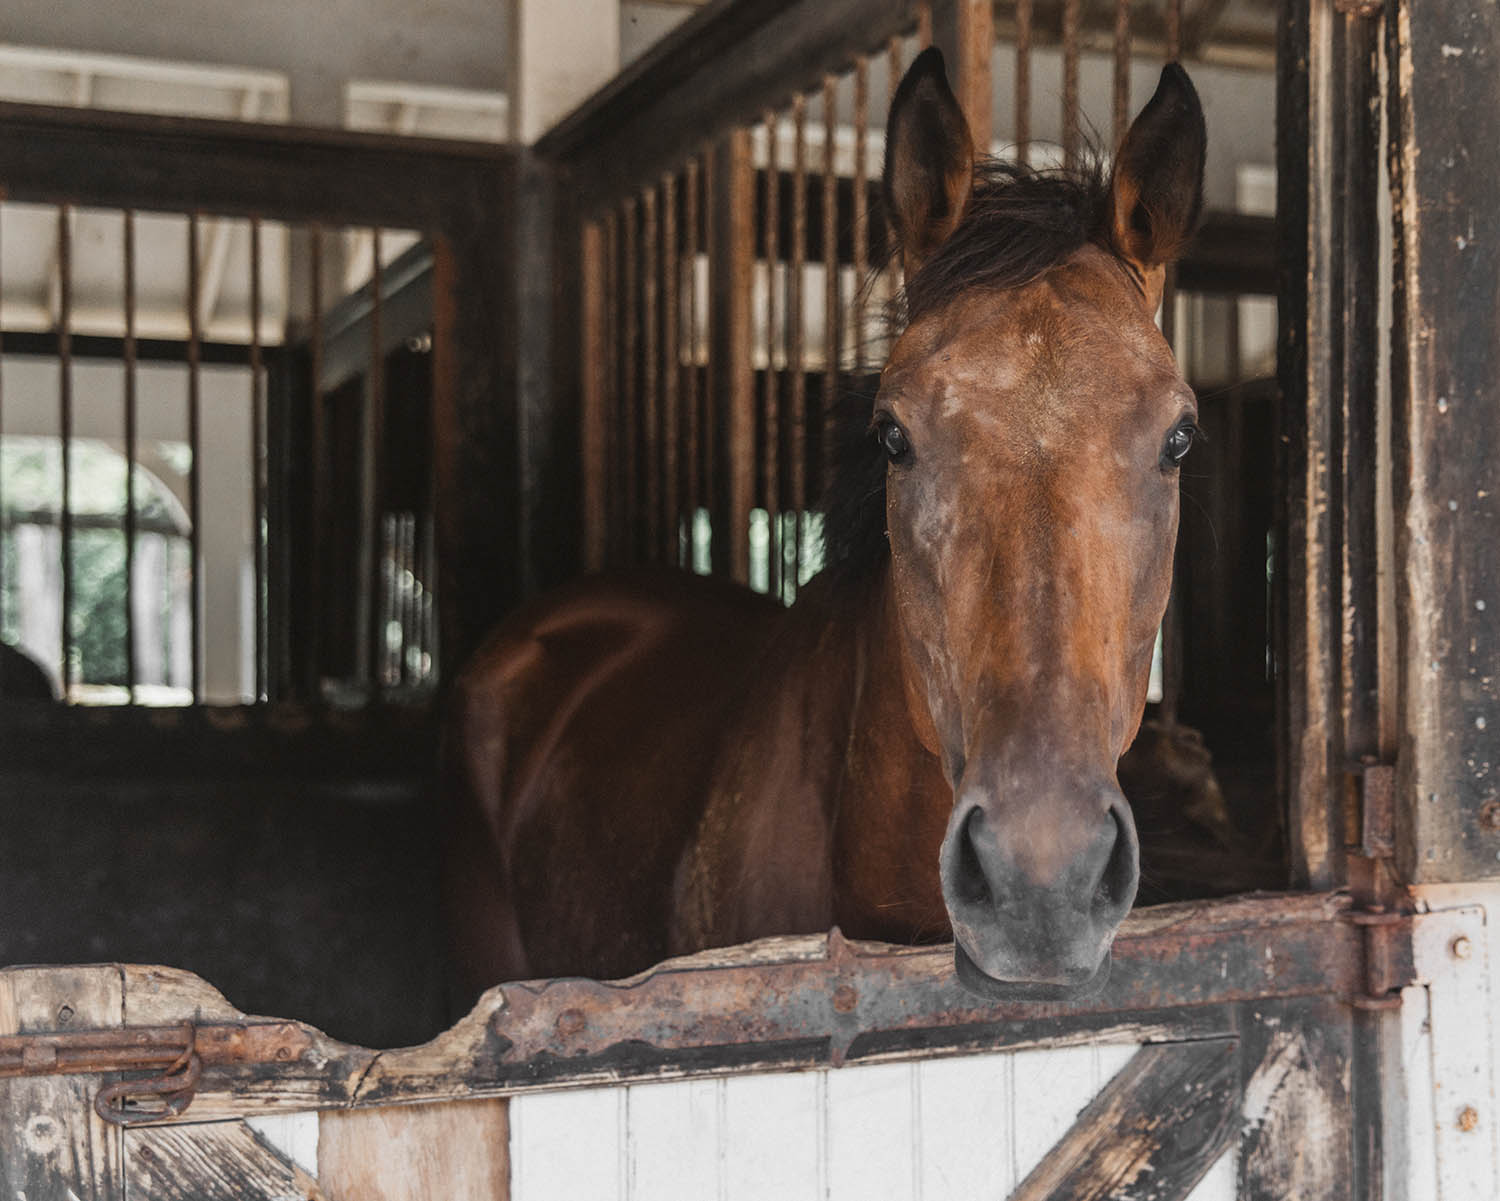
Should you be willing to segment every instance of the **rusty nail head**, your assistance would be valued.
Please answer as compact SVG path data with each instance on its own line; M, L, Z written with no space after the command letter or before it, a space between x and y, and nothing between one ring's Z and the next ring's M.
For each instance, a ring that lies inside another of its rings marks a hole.
M850 1013L855 1009L858 999L857 991L851 986L846 984L835 989L832 998L833 1008L840 1013Z
M1472 954L1472 941L1465 935L1457 935L1450 943L1450 950L1453 957L1462 960L1468 960Z
M289 1047L284 1045L276 1048L275 1056L277 1060L286 1061L290 1059L292 1054Z
M1476 1109L1471 1105L1463 1107L1458 1116L1457 1123L1459 1130L1467 1133L1477 1129L1479 1122L1479 1115Z
M559 1034L565 1037L572 1037L583 1031L587 1023L585 1016L579 1009L569 1008L560 1013L556 1021L556 1028Z
M154 1153L152 1148L148 1145L142 1145L139 1151L140 1158L148 1160L154 1158Z
M1500 796L1490 799L1483 804L1479 811L1479 822L1485 829L1493 831L1500 830Z
M74 1016L75 1012L71 1006L64 1004L60 1008L57 1014L57 1021L59 1025L66 1025Z

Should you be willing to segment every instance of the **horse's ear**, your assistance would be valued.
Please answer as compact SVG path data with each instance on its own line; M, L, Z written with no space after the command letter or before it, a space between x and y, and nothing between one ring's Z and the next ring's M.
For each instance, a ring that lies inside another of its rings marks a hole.
M896 91L888 118L885 161L882 184L885 203L907 275L911 275L957 226L972 191L975 153L968 124L949 85L941 51L929 47L914 60Z
M1117 154L1111 182L1108 233L1115 252L1141 272L1153 312L1161 297L1166 266L1178 257L1194 233L1202 205L1202 185L1206 147L1206 131L1201 105L1187 73L1175 62L1164 67L1157 90L1131 126Z

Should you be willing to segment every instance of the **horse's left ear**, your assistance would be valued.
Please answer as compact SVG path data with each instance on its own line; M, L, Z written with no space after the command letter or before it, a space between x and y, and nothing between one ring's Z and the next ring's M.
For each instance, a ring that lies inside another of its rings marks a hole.
M1187 73L1175 62L1163 68L1158 89L1131 126L1117 154L1111 182L1108 233L1113 250L1141 273L1153 313L1161 298L1166 266L1179 256L1194 233L1202 206L1202 185L1206 147L1206 131L1201 105Z

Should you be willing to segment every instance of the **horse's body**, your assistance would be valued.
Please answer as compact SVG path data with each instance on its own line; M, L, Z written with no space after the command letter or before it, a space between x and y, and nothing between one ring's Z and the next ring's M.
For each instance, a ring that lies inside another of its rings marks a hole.
M1138 869L1134 829L1114 769L1140 722L1154 637L1166 600L1177 517L1176 466L1191 437L1192 400L1153 321L1165 266L1196 220L1202 173L1202 117L1185 75L1173 67L1121 150L1112 181L1080 175L1059 182L1012 168L976 169L967 130L932 51L913 65L892 106L884 189L908 275L908 323L883 374L873 420L835 485L831 565L787 610L736 586L658 570L587 579L514 615L481 651L460 680L447 753L457 794L449 875L461 969L474 987L526 976L630 974L667 956L771 934L842 928L851 936L915 942L955 937L958 972L972 986L1075 988L1100 978L1114 931L1134 896Z

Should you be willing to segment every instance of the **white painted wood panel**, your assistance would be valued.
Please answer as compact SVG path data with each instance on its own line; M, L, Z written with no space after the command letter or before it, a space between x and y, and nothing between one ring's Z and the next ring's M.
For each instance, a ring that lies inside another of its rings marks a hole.
M513 1201L568 1201L573 1198L637 1201L866 1201L872 1198L957 1201L1006 1196L1061 1136L1088 1102L1136 1051L1134 1044L1099 1044L833 1069L591 1089L516 1097L511 1102ZM1204 1180L1194 1201L1226 1201L1233 1196L1233 1164L1209 1174L1230 1180L1230 1193Z
M1186 1201L1235 1201L1238 1189L1238 1153L1232 1147L1219 1158L1189 1195Z

